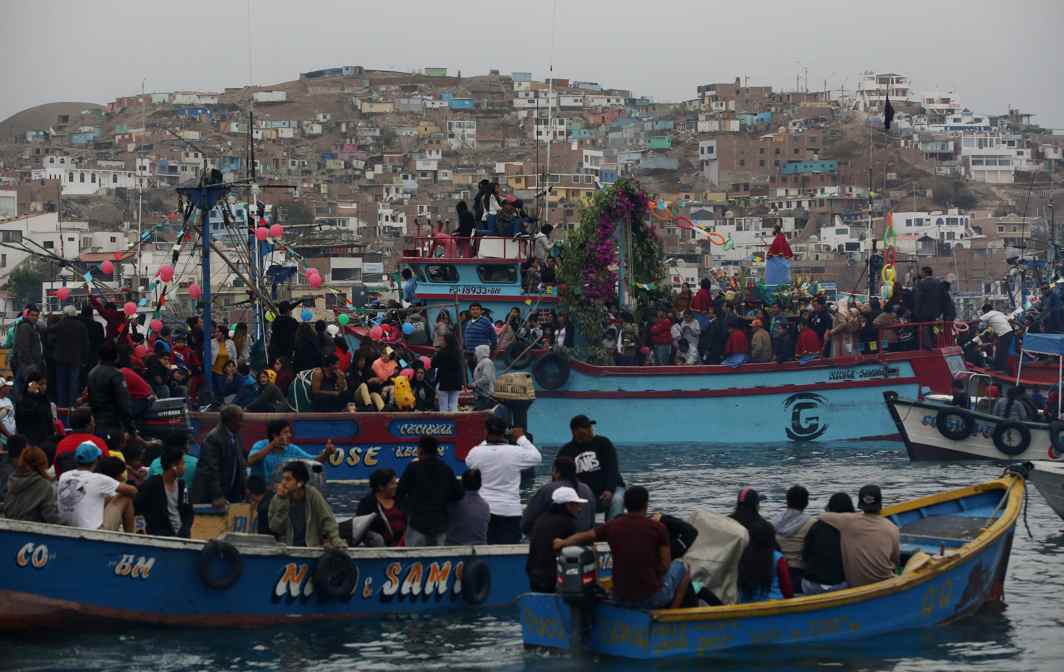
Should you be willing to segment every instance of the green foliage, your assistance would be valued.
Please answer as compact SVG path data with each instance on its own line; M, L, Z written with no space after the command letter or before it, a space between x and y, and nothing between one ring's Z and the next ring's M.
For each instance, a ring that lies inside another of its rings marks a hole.
M55 277L56 271L53 264L30 256L17 266L9 275L3 289L13 294L17 306L23 306L29 303L39 304L41 300L43 283Z

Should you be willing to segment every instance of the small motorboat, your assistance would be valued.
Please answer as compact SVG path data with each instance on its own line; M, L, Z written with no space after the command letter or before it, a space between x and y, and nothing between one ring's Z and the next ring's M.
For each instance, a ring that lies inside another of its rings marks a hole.
M732 649L849 640L955 621L1002 597L1015 525L1023 507L1025 488L1024 469L1011 467L1000 479L926 497L885 508L881 513L901 529L902 562L895 577L878 583L816 595L753 603L665 610L642 610L623 608L608 601L583 602L558 594L528 593L518 599L524 644L528 646L565 650L581 649L590 653L638 659L704 655ZM589 625L573 627L574 621Z

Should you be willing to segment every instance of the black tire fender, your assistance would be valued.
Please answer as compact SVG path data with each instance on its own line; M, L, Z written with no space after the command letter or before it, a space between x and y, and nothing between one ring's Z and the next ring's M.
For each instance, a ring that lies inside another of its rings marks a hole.
M946 438L956 441L965 440L973 434L976 428L976 422L971 413L956 407L940 409L936 417L935 424L940 434ZM957 418L962 425L959 429L951 422L951 418Z
M318 561L313 578L316 591L326 597L336 599L343 599L350 596L358 583L358 572L347 553L340 550L332 549L324 552Z
M230 543L217 540L211 540L206 543L201 551L198 563L198 571L201 579L206 586L215 590L226 590L237 582L242 575L243 567L242 557L238 549ZM228 568L221 576L216 576L212 571L213 567L221 562Z
M1014 457L1021 454L1028 449L1031 441L1031 434L1029 428L1021 422L1007 420L997 424L992 435L993 443L998 450L1009 457ZM1017 430L1020 435L1020 442L1015 446L1010 446L1005 443L1004 438L1004 434L1011 430Z
M469 606L477 606L483 604L487 599L491 590L491 571L487 563L474 557L464 564L462 579L462 598Z
M570 362L565 355L555 352L551 352L538 359L533 368L532 372L536 383L545 390L556 390L561 388L567 383L571 370Z
M504 359L510 368L517 370L522 370L527 368L532 362L532 354L529 348L529 344L522 341L515 341L506 348L504 355Z

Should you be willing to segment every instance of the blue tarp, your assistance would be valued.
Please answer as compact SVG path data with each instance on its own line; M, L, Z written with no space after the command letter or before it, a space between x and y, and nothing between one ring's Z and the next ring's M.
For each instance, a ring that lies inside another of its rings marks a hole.
M1064 334L1046 333L1028 333L1023 336L1022 348L1025 352L1029 352L1059 356L1064 356Z
M766 259L765 266L765 284L772 285L785 284L791 281L790 263L785 257L771 256Z

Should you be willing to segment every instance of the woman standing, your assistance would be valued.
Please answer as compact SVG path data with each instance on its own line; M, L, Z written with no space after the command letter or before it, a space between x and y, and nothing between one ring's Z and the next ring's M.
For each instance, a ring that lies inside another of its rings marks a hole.
M247 323L243 322L238 322L234 330L232 340L233 341L237 364L249 363L250 353L251 344L249 336Z
M212 372L216 375L222 374L227 362L232 361L237 362L237 351L234 341L228 337L228 333L224 325L220 324L215 324L214 331L211 342L211 364Z
M438 349L443 347L446 336L452 332L453 328L451 317L449 311L445 310L441 310L437 317L433 333L433 346Z
M436 373L438 396L438 407L441 412L458 412L458 397L464 381L463 367L464 363L462 355L458 348L457 341L454 334L447 334L443 347L437 351L432 360L431 364Z

